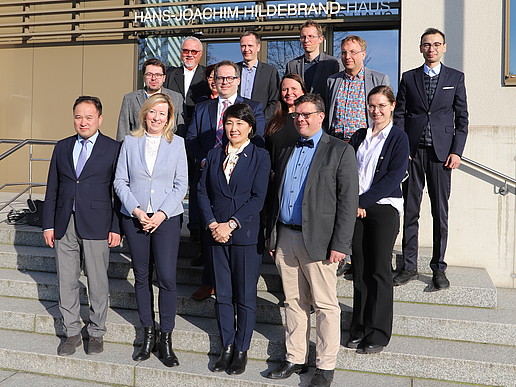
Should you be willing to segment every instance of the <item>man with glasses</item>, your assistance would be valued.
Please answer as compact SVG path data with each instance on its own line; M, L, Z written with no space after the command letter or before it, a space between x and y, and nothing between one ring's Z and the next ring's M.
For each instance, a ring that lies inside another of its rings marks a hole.
M166 68L162 61L158 59L152 58L144 62L142 68L142 72L144 83L144 88L126 94L123 98L119 116L116 138L119 141L123 141L126 135L133 131L138 129L141 123L139 116L140 110L147 98L154 94L159 93L167 94L171 99L174 105L174 115L177 128L177 133L183 133L186 129L184 122L183 109L183 101L181 95L174 91L164 88L163 84L166 78L165 72Z
M202 57L203 51L202 43L198 38L190 36L184 39L181 46L181 60L183 65L179 67L172 67L167 72L167 78L165 82L165 87L181 94L184 103L185 119L186 128L188 127L195 105L202 96L209 96L211 92L208 85L205 75L206 67L199 64Z
M241 81L239 89L239 95L260 102L264 109L265 118L267 122L271 119L274 113L279 94L279 77L276 68L268 64L258 61L258 55L260 48L261 39L257 33L250 31L245 31L240 38L240 45L243 61L236 64L240 67L241 75Z
M426 177L433 221L433 250L430 265L433 272L432 282L435 290L446 289L450 285L445 273L447 265L444 259L448 234L448 202L451 190L451 171L460 165L462 153L464 149L468 131L468 116L466 92L463 73L443 65L440 60L446 49L445 35L439 29L429 28L421 35L420 50L424 59L424 65L405 72L401 79L394 116L394 124L405 130L409 138L410 149L409 176L403 184L404 207L403 238L402 245L404 266L394 279L394 285L402 285L418 278L417 262L418 256L418 222L423 191Z
M274 179L268 208L267 225L267 245L281 276L285 297L286 343L286 357L284 362L265 376L271 379L285 379L296 373L307 372L310 336L310 305L315 309L316 329L316 370L309 386L330 386L333 379L337 356L340 346L341 322L340 315L341 311L337 297L337 280L336 271L338 263L351 253L351 243L358 205L358 176L353 148L344 142L330 136L322 130L325 108L321 96L314 94L305 94L295 101L294 125L301 136L297 143L283 149L273 171Z
M240 81L239 67L233 62L226 60L217 64L214 69L215 83L218 94L218 98L201 102L196 105L186 135L186 145L189 167L189 182L190 186L189 197L189 224L196 224L200 229L200 217L197 200L197 186L207 153L211 149L215 147L225 147L228 142L222 122L223 115L227 107L236 103L246 103L252 108L256 121L255 135L250 141L263 148L264 138L265 120L261 103L239 96L237 92ZM212 288L210 284L211 272L209 259L203 254L205 265L203 276L203 286L192 297L197 300L201 300L210 296L212 292Z
M307 91L311 93L318 93L324 100L326 97L326 81L329 76L339 71L339 63L337 59L320 51L320 46L324 39L322 28L318 23L312 20L309 20L302 24L300 32L300 40L304 50L304 55L287 62L286 73L295 73L301 76L304 80Z

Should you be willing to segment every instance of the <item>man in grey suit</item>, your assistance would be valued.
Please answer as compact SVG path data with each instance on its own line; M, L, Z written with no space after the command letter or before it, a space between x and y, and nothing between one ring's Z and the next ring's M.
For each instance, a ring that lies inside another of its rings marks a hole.
M257 33L250 31L245 31L240 38L240 45L243 61L236 64L240 67L241 79L239 90L239 95L241 96L261 103L264 109L265 118L267 123L271 119L274 113L279 94L279 77L276 68L268 64L259 61L258 56L261 41L260 37Z
M166 79L166 68L164 64L160 59L152 58L144 62L142 69L142 73L145 85L143 89L137 90L124 95L119 116L118 126L116 138L119 141L123 141L126 135L133 131L138 129L140 125L139 113L142 106L149 96L158 93L167 94L171 99L173 103L175 120L177 127L176 133L183 137L186 131L184 122L183 107L183 100L180 94L163 86Z
M320 51L320 46L324 39L322 28L318 23L312 20L309 20L302 24L300 32L300 38L304 51L304 55L287 62L286 73L295 73L301 76L305 83L306 88L309 93L318 93L324 100L326 97L326 81L329 76L338 72L340 68L337 59Z
M268 210L267 237L269 250L273 256L281 277L285 296L286 332L286 359L280 366L265 375L272 379L286 379L294 373L301 373L307 370L310 322L310 305L314 306L316 319L316 372L309 386L331 386L340 344L341 321L336 289L337 281L336 271L338 263L351 253L351 243L358 206L358 177L354 151L348 144L326 134L322 129L324 117L324 104L321 97L315 94L305 94L295 101L294 125L301 136L298 142L282 150L273 172L274 178Z
M381 85L390 86L388 75L364 67L364 60L366 56L367 42L357 35L349 35L341 41L341 55L345 70L329 77L327 81L328 121L329 134L348 141L357 129L369 127L369 123L367 111L367 95L372 88Z

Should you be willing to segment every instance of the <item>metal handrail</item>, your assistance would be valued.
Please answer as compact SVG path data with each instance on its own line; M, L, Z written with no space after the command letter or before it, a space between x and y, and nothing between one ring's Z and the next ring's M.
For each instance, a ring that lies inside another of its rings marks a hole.
M473 166L491 174L504 181L504 185L501 187L499 187L498 193L504 196L509 193L508 182L515 186L516 186L516 179L502 173L484 165L477 162L466 157L461 157L462 161Z
M6 187L26 185L27 187L21 192L17 194L4 205L0 209L0 211L10 205L21 196L29 190L29 198L32 199L32 189L36 187L42 187L46 186L46 183L34 183L32 180L32 161L50 161L50 159L33 158L33 145L54 145L58 142L54 140L47 140L27 139L23 140L13 139L0 139L0 144L4 143L11 144L17 144L0 155L0 161L1 161L25 146L29 144L29 182L13 183L6 183L0 186L0 191Z

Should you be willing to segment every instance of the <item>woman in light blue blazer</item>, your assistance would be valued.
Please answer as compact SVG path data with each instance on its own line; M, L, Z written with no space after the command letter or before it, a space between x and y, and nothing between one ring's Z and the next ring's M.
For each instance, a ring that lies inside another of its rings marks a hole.
M133 358L137 361L149 359L151 352L157 348L166 366L170 367L180 365L172 348L171 333L174 327L177 302L176 279L176 272L181 223L180 217L183 212L182 201L185 196L188 183L186 153L183 138L175 135L174 108L169 96L159 93L148 98L140 112L140 128L125 137L118 161L114 184L115 191L122 203L121 211L123 215L122 228L129 246L135 278L135 292L140 321L144 329L144 343ZM156 335L154 317L152 276L154 263L156 267L159 294L160 336Z

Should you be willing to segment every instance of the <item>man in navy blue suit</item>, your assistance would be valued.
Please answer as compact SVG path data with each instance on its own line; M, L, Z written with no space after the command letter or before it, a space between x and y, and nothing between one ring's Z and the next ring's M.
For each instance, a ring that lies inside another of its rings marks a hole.
M442 65L441 58L446 49L445 36L439 29L429 28L423 33L420 43L420 50L425 61L424 65L404 73L399 87L394 115L394 124L405 130L409 138L410 148L409 177L403 184L404 207L403 252L404 267L394 279L394 285L401 285L418 278L417 266L418 250L418 222L421 202L426 176L433 220L433 250L430 266L433 272L433 285L436 290L448 288L450 283L445 274L447 265L444 259L448 234L448 204L451 188L451 171L459 166L468 131L468 115L464 73Z
M59 287L59 306L62 316L66 339L58 348L58 354L62 356L73 354L78 346L82 343L79 299L81 264L82 260L87 276L88 294L90 302L89 317L87 328L89 336L87 354L103 352L103 336L106 330L105 324L108 306L108 281L107 272L109 260L109 247L117 246L120 242L120 230L118 213L113 208L113 191L112 187L120 143L100 133L99 128L102 123L102 103L97 97L83 96L76 100L73 107L75 135L59 141L55 146L49 169L43 216L44 237L46 244L56 250L56 262Z
M215 147L225 146L228 141L224 132L222 122L223 114L227 107L236 103L247 103L253 111L256 121L256 132L251 141L259 147L263 147L264 139L265 119L262 104L238 95L238 88L240 84L240 68L232 61L222 61L215 66L214 71L216 87L218 92L218 98L200 102L195 107L194 112L186 134L186 145L189 167L189 229L200 229L200 215L197 202L197 186L200 176L200 172L205 163L206 156L209 150ZM205 269L208 267L203 276L203 287L194 293L192 297L197 300L205 299L211 294L212 288L209 284L210 272L204 256Z

